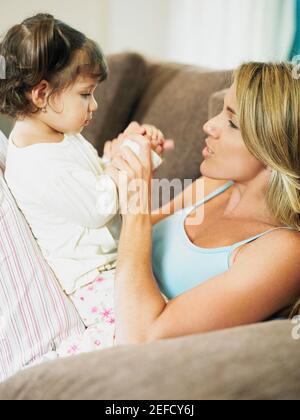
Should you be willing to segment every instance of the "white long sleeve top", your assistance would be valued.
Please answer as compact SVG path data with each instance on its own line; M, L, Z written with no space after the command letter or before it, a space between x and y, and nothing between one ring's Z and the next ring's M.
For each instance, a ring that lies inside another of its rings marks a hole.
M22 148L15 146L11 138L9 139L6 163L5 179L20 208L28 222L45 258L57 277L66 293L70 294L94 280L101 270L109 269L115 266L121 226L121 219L118 208L118 192L114 181L104 173L104 163L93 146L79 134L67 134L61 143L41 143Z

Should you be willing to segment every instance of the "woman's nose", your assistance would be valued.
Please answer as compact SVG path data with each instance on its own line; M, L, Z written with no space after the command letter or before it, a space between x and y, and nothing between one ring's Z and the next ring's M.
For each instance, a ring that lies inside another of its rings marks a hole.
M203 128L204 132L210 136L217 137L218 135L218 130L216 126L213 121L214 120L210 120L204 124Z

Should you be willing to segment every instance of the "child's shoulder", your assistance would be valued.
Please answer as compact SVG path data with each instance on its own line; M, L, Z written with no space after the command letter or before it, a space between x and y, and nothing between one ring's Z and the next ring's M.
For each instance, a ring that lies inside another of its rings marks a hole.
M51 134L44 136L40 134L29 131L23 130L13 130L9 136L11 143L15 146L19 148L24 148L29 147L33 145L40 144L46 144L61 143L64 139L64 135L60 133L56 134Z

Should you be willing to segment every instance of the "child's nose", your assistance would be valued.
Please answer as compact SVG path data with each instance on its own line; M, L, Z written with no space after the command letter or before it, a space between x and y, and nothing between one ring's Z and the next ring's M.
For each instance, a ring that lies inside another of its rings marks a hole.
M90 103L90 109L93 113L94 112L98 109L98 104L94 97L92 97L92 99Z

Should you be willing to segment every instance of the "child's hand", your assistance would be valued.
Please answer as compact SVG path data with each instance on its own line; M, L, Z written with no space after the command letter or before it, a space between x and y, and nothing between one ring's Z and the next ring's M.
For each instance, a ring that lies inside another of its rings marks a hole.
M104 155L106 159L111 160L122 152L119 150L126 139L130 138L130 134L136 134L143 135L151 143L151 147L161 158L165 151L174 149L174 140L165 140L163 133L158 129L154 126L146 124L142 125L136 122L132 122L126 129L123 134L122 132L116 139L110 141L106 141L104 148Z
M162 156L164 149L163 145L165 140L163 133L159 129L152 125L146 124L140 125L140 124L136 122L132 122L127 128L124 132L124 134L128 135L130 138L130 134L137 134L142 135L150 142L152 150L154 151L161 156Z
M143 131L142 130L142 135L148 139L149 142L150 140L152 150L156 152L158 155L162 157L164 150L164 145L165 139L164 135L161 130L152 125L144 124L141 127Z
M161 130L156 127L152 125L146 124L141 125L136 122L132 122L124 132L126 135L130 135L130 133L136 134L140 134L147 138L149 142L150 140L152 150L154 150L158 155L162 157L164 152L169 150L173 150L175 147L174 141L170 139L166 140L164 135Z

